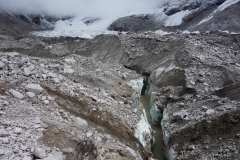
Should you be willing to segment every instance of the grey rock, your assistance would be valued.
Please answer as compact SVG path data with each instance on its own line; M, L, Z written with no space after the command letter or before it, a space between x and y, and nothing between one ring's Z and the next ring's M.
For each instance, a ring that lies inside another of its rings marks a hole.
M68 74L74 73L74 70L70 68L64 68L64 73L70 73Z
M7 55L11 57L15 57L16 56L20 54L16 52L6 52Z
M20 134L22 131L22 129L17 127L16 127L13 132L16 134Z
M179 120L184 119L184 116L185 118L188 114L184 111L177 111L179 112L174 112L173 115L173 119L175 120Z
M0 69L3 69L6 65L6 64L0 61Z
M67 59L66 57L65 61L68 65L72 65L76 63L76 60L74 59Z
M27 146L23 145L22 146L21 144L20 149L24 151L27 149Z
M11 156L13 153L13 151L11 150L7 151L6 151L4 155L7 157Z
M44 149L43 151L43 149L38 147L39 148L35 148L34 153L34 157L42 159L46 157L46 153Z
M35 97L36 95L32 92L26 92L26 95L31 98Z
M0 111L0 116L3 115L7 114L6 113L2 111Z
M190 84L195 85L195 82L192 80L190 80Z
M92 135L91 131L90 133L89 131L87 134L87 137L91 137Z
M62 156L60 153L56 153L52 154L42 160L62 160L63 157Z
M60 80L57 78L53 78L53 82L56 83L60 83Z
M83 119L82 119L79 117L75 117L74 120L77 125L84 128L88 127L88 123Z
M41 127L45 129L49 128L48 127L48 125L44 123L40 125L42 126Z
M49 104L49 100L44 100L43 103L47 105Z
M71 148L64 148L63 151L65 153L73 153L74 150Z
M236 139L240 139L240 134L236 134L235 137Z
M32 157L28 156L26 156L22 159L25 160L32 160Z
M24 97L24 95L17 91L12 89L11 90L10 88L9 93L16 98L21 99L25 98Z
M0 137L5 137L9 135L10 134L6 131L0 131Z
M32 73L30 68L24 68L23 71L23 75L28 76L30 76Z
M9 139L6 137L2 138L0 138L0 142L4 143L8 143Z
M207 115L210 115L214 113L216 111L212 109L208 109L206 112Z
M26 85L26 91L28 92L32 92L36 95L38 95L42 92L43 88L38 84L30 84Z
M4 150L2 149L0 149L0 155L3 155L4 154Z
M28 58L22 58L24 59L20 60L21 61L17 64L22 65L27 62L28 62Z
M205 79L206 78L200 77L196 80L200 83L204 83Z

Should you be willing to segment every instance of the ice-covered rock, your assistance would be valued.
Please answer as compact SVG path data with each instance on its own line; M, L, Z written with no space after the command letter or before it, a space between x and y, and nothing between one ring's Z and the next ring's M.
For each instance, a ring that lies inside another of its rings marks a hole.
M135 131L135 134L134 134L136 138L138 138L141 143L144 147L150 148L150 146L149 142L152 138L151 132L152 133L151 127L148 123L145 110L143 110L143 115L142 113L141 118L139 122L137 123ZM147 146L148 144L149 144L149 146Z
M27 85L26 86L26 90L27 92L31 92L35 94L36 95L38 95L42 92L43 88L38 84L29 84Z

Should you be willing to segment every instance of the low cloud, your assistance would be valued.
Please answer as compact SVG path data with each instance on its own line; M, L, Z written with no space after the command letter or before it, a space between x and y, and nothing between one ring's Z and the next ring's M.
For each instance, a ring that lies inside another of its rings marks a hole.
M0 0L0 11L6 11L10 13L25 14L37 14L53 16L57 17L70 16L90 17L111 18L118 17L133 11L137 12L138 11L149 10L157 8L167 0Z

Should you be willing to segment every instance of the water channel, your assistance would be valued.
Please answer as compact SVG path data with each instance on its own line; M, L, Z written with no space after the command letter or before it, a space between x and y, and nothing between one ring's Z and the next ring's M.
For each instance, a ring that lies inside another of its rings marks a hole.
M163 137L161 127L152 123L152 117L151 119L150 108L151 110L150 104L151 96L146 94L140 97L140 101L139 105L140 107L144 107L147 117L148 122L150 125L153 131L153 135L155 139L155 143L154 147L152 147L153 158L155 159L162 160L167 160L165 156L165 154L162 148L163 144Z

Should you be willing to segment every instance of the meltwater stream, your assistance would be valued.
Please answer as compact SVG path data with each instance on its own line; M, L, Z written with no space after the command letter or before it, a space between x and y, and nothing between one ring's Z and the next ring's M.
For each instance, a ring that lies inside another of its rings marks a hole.
M163 142L163 137L161 127L153 124L151 120L150 109L151 109L150 104L151 96L146 94L142 96L141 95L139 106L144 107L146 114L149 125L150 124L153 131L153 135L155 139L155 145L152 149L153 157L155 159L162 160L166 160L165 154L162 148Z

